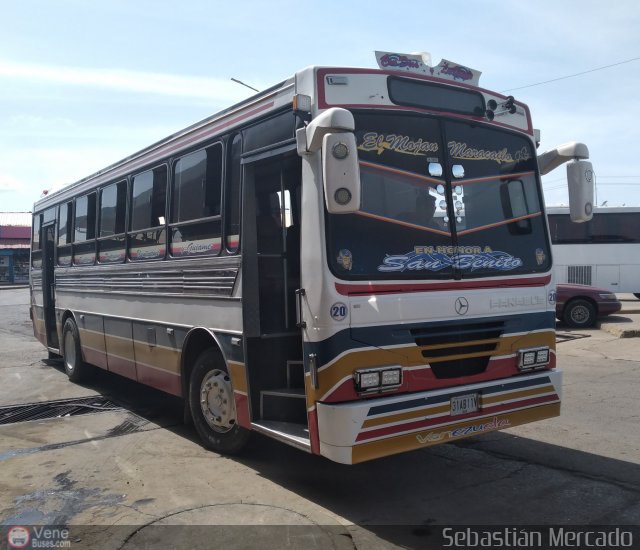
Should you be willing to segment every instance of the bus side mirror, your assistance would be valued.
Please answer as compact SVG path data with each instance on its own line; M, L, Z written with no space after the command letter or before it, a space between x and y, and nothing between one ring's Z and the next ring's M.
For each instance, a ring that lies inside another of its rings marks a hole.
M583 160L574 160L567 164L567 175L570 210L570 218L572 222L585 222L591 220L593 215L594 187L594 178L591 162Z
M350 132L341 132L339 133L328 133L323 136L322 155L323 177L326 207L330 214L343 214L357 212L360 208L361 198L359 165L355 135Z

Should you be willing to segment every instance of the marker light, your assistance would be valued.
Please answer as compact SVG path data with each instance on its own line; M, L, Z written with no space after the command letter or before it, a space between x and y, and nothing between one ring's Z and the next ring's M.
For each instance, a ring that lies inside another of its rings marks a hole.
M346 158L349 154L349 150L346 144L342 142L338 142L333 146L332 151L333 156L338 160L342 160Z
M296 94L293 98L293 111L298 112L303 112L307 113L311 112L311 97L307 95L301 94Z
M340 205L345 205L350 202L352 198L352 194L348 189L344 188L340 188L335 191L334 196L335 201Z

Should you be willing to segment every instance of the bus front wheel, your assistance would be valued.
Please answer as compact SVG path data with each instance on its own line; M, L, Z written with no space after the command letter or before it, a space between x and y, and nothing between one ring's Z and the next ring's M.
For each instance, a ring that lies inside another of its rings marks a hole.
M83 361L81 349L79 332L75 321L70 317L65 322L63 328L63 360L65 371L70 381L77 383L87 378L89 373L89 366Z
M234 394L231 379L222 359L213 349L208 349L199 355L193 366L189 383L189 404L194 425L205 447L216 452L227 454L234 454L239 452L247 442L249 435L249 431L241 427L237 422Z

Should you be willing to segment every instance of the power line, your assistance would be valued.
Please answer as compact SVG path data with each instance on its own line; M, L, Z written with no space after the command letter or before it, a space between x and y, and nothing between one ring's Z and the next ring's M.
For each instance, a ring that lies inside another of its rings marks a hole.
M635 61L640 60L640 56L623 61L604 66L599 67L585 71L548 80L519 87L503 90L502 93L514 91L541 85L550 83L594 72Z

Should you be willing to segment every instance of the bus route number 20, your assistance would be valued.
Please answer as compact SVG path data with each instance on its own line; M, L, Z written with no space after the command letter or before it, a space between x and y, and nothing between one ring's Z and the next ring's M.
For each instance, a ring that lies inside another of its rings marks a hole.
M345 319L347 315L348 309L346 304L339 302L333 304L330 309L330 314L332 318L336 321L341 321Z

